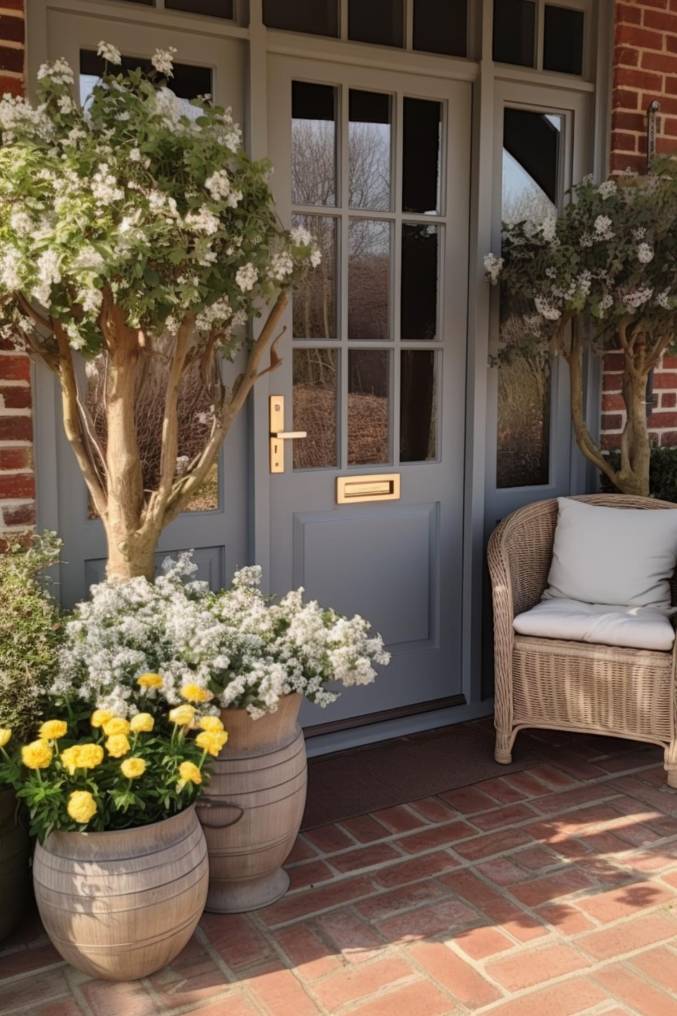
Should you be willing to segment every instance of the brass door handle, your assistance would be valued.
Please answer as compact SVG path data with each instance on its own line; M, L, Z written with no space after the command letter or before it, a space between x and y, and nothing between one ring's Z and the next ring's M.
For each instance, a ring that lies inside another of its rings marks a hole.
M288 431L284 430L285 410L284 396L276 395L269 398L269 450L270 472L275 474L284 472L285 468L284 451L284 441L289 440L298 440L307 438L307 431Z

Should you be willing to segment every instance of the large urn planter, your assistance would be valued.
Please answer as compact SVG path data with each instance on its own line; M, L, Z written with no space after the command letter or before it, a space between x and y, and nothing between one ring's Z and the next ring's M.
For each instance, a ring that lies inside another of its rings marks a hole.
M282 866L289 855L298 834L305 805L307 782L307 766L304 736L297 720L302 697L294 693L282 699L276 711L255 720L244 709L226 709L221 716L230 737L227 744L212 766L210 783L196 807L207 838L210 869L209 891L206 910L218 913L239 913L265 907L285 894L290 880Z
M191 938L203 911L208 888L208 863L205 839L193 805L177 815L154 824L126 830L88 833L58 831L49 835L43 845L37 844L34 861L34 889L39 912L50 939L65 960L91 976L112 980L133 980L147 976L171 962Z
M13 791L0 789L0 942L12 932L24 912L28 894L28 883L29 839L26 831L17 816L17 802Z

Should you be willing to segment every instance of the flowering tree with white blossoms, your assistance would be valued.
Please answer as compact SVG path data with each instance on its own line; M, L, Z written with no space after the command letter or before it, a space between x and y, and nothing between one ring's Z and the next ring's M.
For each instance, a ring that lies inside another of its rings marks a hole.
M498 358L509 358L514 349L549 351L564 356L570 371L572 420L577 443L583 454L622 492L648 496L651 449L647 423L647 387L650 374L666 351L677 344L677 174L669 164L658 164L654 174L644 178L628 174L596 186L588 179L573 189L572 198L556 219L553 215L538 223L526 220L503 226L501 258L491 254L484 259L487 276L502 288L502 346ZM584 357L587 349L600 356L612 349L623 353L623 394L627 415L622 436L618 469L614 467L593 437L585 418Z
M276 334L290 288L321 255L306 229L283 230L275 215L265 162L253 162L242 149L241 132L228 111L199 98L190 110L165 84L172 74L173 51L155 52L152 73L120 72L121 55L114 46L101 42L99 52L106 70L83 109L73 99L74 72L64 59L39 69L36 105L7 95L0 103L0 333L28 349L54 372L60 383L65 431L108 539L108 578L153 577L155 545L163 528L181 512L210 473L227 432L258 378L277 365ZM151 490L144 481L135 415L149 364L160 358L166 365L159 471ZM188 463L177 469L179 391L188 371L199 369L212 405L204 442ZM105 359L105 440L98 434L78 386L77 351L85 357ZM232 360L244 345L247 349L246 367L230 391L224 386L219 367L221 357ZM255 341L247 341L246 323L272 305ZM270 366L261 366L268 349Z

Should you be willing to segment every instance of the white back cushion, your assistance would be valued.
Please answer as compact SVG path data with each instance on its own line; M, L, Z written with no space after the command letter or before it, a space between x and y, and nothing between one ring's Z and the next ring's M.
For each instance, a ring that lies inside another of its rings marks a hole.
M544 598L563 598L598 604L622 605L628 607L655 607L667 611L671 605L670 582L677 560L677 510L654 510L615 508L591 505L568 498L560 498L552 561Z

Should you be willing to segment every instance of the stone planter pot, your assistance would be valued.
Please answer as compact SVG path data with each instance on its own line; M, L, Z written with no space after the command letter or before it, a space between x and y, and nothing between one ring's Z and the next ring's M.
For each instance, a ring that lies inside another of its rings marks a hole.
M28 899L29 871L28 865L30 852L29 838L26 830L16 815L17 802L13 791L2 789L0 793L0 902L0 942L9 935L22 917Z
M58 832L50 834L44 845L37 844L34 859L34 889L39 912L50 939L65 960L91 976L112 980L134 980L148 975L170 963L191 938L203 911L208 887L208 860L203 832L193 806L161 822L138 828L106 832Z
M307 766L304 736L297 720L302 698L294 693L282 700L276 712L253 721L246 710L229 709L222 711L222 720L229 734L228 743L213 765L211 778L204 795L198 803L198 814L205 830L209 853L210 879L206 910L218 913L238 913L265 907L285 894L290 879L281 867L291 851L298 833L305 805L307 778Z

